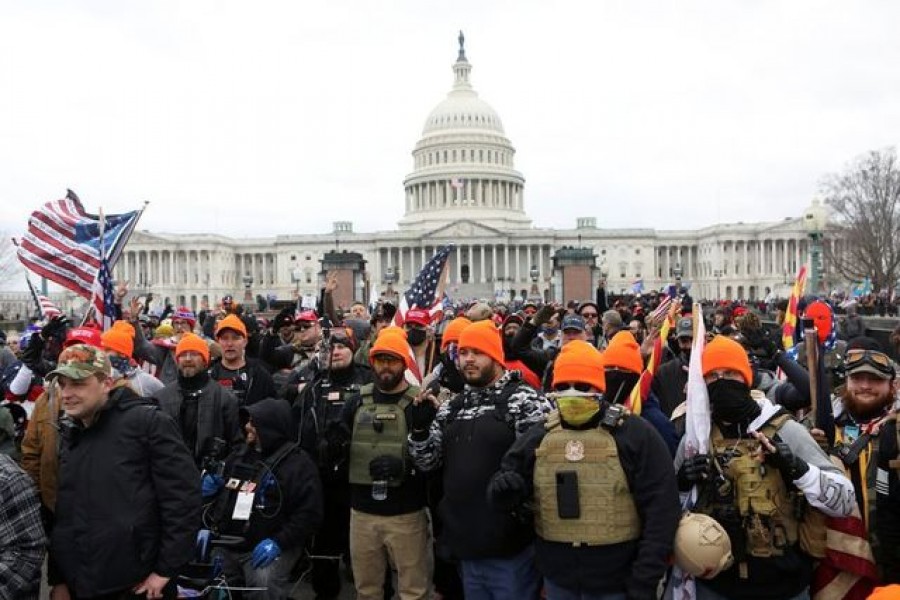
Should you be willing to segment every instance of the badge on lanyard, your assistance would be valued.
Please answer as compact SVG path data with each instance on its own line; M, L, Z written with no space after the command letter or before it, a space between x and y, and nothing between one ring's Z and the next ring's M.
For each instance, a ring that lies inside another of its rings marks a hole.
M846 425L844 428L844 437L846 443L851 444L855 442L859 438L860 434L860 427L856 423L851 425Z
M254 495L254 491L239 491L237 496L232 517L233 520L249 520L253 506Z

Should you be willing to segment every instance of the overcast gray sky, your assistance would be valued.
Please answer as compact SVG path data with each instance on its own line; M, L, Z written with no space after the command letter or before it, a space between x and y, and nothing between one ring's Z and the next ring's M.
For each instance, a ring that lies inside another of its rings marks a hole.
M335 220L353 220L357 231L393 229L403 210L402 178L412 169L411 152L429 112L450 90L459 28L465 31L474 88L497 110L517 151L516 166L526 176L526 209L537 227L573 227L577 216L596 216L601 227L695 228L723 221L760 221L800 215L824 178L867 150L895 145L900 127L900 2L749 1L665 2L424 0L303 2L169 1L0 2L0 230L20 234L32 209L74 188L89 210L126 211L152 201L139 227L153 231L218 232L233 236L327 232Z

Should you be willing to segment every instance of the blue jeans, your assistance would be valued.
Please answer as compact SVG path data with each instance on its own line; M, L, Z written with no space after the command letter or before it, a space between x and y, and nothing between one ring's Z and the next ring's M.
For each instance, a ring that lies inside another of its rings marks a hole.
M511 557L491 559L464 560L460 562L464 593L466 600L537 600L540 591L541 579L534 565L534 548L530 544L525 550Z
M594 592L574 590L557 585L549 579L545 578L544 583L544 588L547 600L626 600L626 594L623 592Z

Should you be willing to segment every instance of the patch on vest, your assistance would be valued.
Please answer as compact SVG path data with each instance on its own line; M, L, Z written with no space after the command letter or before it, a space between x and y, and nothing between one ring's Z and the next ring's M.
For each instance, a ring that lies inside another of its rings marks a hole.
M570 440L566 443L565 450L565 456L568 461L573 462L577 462L583 460L585 456L585 450L583 442L580 440Z

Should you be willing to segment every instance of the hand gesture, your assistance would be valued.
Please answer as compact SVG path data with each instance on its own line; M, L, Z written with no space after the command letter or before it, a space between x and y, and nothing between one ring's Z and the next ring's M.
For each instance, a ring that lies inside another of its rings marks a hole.
M332 271L328 273L326 278L325 285L325 292L330 294L337 290L338 286L337 272Z
M129 285L130 281L126 280L117 283L114 293L115 293L115 298L117 303L121 304L123 300L128 293L129 289Z

